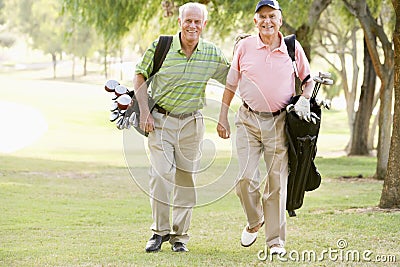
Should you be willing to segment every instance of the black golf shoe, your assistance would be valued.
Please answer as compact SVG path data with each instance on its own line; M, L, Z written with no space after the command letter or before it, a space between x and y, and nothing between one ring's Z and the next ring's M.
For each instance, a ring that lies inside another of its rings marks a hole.
M172 248L171 248L173 252L188 252L189 250L187 249L185 244L181 242L175 242L172 246Z
M169 234L162 236L161 236L157 234L153 234L153 235L149 240L146 245L146 249L145 247L146 252L156 252L160 251L162 243L170 240L170 236Z

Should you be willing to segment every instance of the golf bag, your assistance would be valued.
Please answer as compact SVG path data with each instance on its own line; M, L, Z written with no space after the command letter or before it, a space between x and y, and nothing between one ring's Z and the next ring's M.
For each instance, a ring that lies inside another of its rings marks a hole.
M152 77L158 72L162 65L170 48L172 42L173 36L160 36L159 41L156 46L153 61L153 68L152 72L149 77ZM132 100L132 104L126 111L124 117L129 118L134 112L136 118L135 122L133 126L139 133L147 137L148 133L143 131L140 127L140 111L138 102L136 98L133 90L128 93ZM150 111L151 112L155 105L154 101L149 95L148 100ZM146 82L147 86L151 83L149 78Z
M308 122L299 118L295 112L287 112L286 119L286 132L288 140L289 173L287 187L287 195L286 208L290 217L296 216L295 209L298 209L302 206L305 192L314 190L320 186L321 180L321 176L316 167L314 161L317 149L316 145L320 127L321 111L321 107L316 102L314 96L310 100L310 111L318 117L314 117L316 124ZM295 62L295 35L290 35L284 38L296 72L298 78ZM292 97L290 104L295 105L300 95ZM307 81L309 76L301 83Z
M320 186L321 180L321 176L316 167L314 161L317 150L317 140L320 128L321 116L321 107L317 105L313 97L310 101L310 111L316 114L319 117L315 119L316 123L308 122L299 118L295 112L287 112L286 121L286 132L288 140L289 177L288 175L286 208L290 216L296 216L294 210L302 207L305 191L311 191L316 189ZM291 99L291 104L295 104L300 96L296 96Z

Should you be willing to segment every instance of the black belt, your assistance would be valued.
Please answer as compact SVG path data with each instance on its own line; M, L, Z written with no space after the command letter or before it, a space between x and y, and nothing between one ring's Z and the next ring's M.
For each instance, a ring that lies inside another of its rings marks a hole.
M258 115L267 117L276 116L280 114L284 111L285 111L286 108L283 108L277 111L273 112L261 112L255 111L248 106L246 102L243 102L243 106L248 110Z
M191 116L195 115L197 112L197 111L189 113L179 114L175 114L171 113L160 106L156 104L155 106L154 106L158 113L164 114L168 116L180 119L184 119Z

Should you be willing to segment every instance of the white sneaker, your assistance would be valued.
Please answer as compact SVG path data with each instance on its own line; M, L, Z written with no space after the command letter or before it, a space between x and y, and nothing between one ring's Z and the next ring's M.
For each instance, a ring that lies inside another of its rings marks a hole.
M270 248L270 253L271 255L276 254L281 255L286 253L286 251L284 247L280 246L275 246Z
M241 237L241 245L244 247L248 247L252 245L256 240L258 235L258 232L252 233L250 233L247 231L248 227L248 223L244 229L243 229Z

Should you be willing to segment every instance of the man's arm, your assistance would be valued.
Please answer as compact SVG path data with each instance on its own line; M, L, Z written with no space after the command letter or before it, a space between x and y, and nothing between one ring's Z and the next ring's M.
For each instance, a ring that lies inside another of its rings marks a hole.
M305 84L303 88L303 90L302 94L305 98L310 99L311 97L314 85L314 83L312 79L313 78L309 78L309 79Z
M135 95L138 102L140 113L140 127L143 131L148 132L148 133L153 131L154 129L154 120L150 112L148 100L147 87L146 81L145 77L141 74L136 74L134 78L133 84L134 84Z
M226 139L230 137L230 127L228 119L228 114L230 105L233 98L234 97L237 86L232 86L228 84L227 84L224 91L222 101L221 108L218 125L217 126L217 130L218 134L221 138Z

